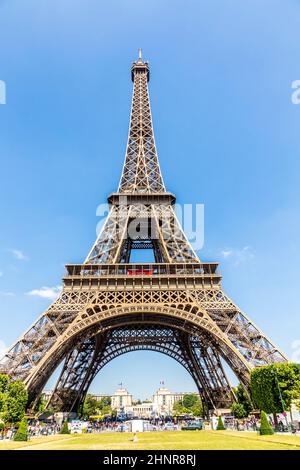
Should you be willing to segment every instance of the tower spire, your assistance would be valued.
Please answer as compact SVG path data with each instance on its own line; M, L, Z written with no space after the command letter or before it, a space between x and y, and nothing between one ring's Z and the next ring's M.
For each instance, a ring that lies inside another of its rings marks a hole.
M139 56L137 61L132 63L131 74L133 85L133 91L130 122L128 139L124 166L119 187L119 192L126 193L160 193L165 192L165 188L159 165L154 136L148 88L149 74L149 63L142 60L142 50L139 48Z

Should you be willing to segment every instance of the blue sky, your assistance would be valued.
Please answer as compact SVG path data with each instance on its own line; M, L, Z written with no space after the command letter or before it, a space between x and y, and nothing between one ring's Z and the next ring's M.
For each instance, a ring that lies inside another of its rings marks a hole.
M300 105L291 104L292 82L300 78L300 3L295 0L206 0L97 1L93 0L0 0L0 80L6 81L7 105L0 105L1 211L0 249L0 347L9 346L52 301L47 297L60 284L64 263L79 263L84 260L96 236L96 207L117 187L123 162L128 129L131 94L130 67L140 46L151 67L150 90L156 141L165 183L181 203L205 203L205 244L199 255L202 260L219 260L225 290L234 300L288 356L298 357L295 342L300 339L298 284L300 211L299 206L299 137ZM91 391L111 393L121 380L135 396L149 396L162 379L172 390L194 390L194 384L185 371L172 360L154 353L139 352L116 359L106 367L93 383Z

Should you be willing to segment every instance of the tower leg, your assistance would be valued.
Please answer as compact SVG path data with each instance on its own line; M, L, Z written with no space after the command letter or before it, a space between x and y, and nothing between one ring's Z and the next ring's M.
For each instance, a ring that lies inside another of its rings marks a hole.
M195 381L198 387L199 392L208 410L219 408L229 408L235 399L231 386L225 373L218 353L216 349L205 336L192 336L185 333L181 333L182 348L182 352L189 360L191 372L193 377L198 377Z
M57 383L54 391L47 405L47 408L52 408L56 411L64 411L66 412L77 411L87 392L90 382L89 378L94 376L94 371L97 366L100 357L106 343L106 334L98 334L78 344L67 356L64 363L63 369Z
M65 412L78 411L94 378L103 367L113 359L124 353L141 349L161 352L173 358L183 365L193 378L196 385L205 409L210 410L230 407L234 399L231 388L222 366L219 355L214 347L208 343L208 339L200 336L192 336L182 331L171 328L159 328L157 326L142 325L132 328L128 327L118 328L105 333L100 333L78 344L66 358L63 369L54 391L47 406L56 410Z

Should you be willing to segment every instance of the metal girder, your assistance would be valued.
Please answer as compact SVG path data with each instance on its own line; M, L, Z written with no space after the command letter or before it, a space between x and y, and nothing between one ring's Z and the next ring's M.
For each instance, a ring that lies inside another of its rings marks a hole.
M136 232L136 228L140 222L145 219L151 220L152 233L149 234L148 240L152 240L155 244L155 250L157 254L157 259L167 263L192 263L199 262L198 258L188 241L177 219L172 205L150 205L136 204L127 206L113 206L101 231L93 247L85 261L86 264L104 264L128 262L130 253L131 232Z
M54 391L51 396L47 405L58 411L70 411L77 410L80 404L80 398L85 396L87 389L86 385L90 376L94 376L95 368L102 353L105 347L107 334L98 334L87 339L80 341L78 345L68 354L64 362L63 368Z
M213 347L207 345L207 338L202 335L192 337L178 329L152 324L136 324L129 326L119 327L108 331L105 335L99 334L81 343L70 353L65 362L64 367L52 396L49 402L49 406L57 411L77 411L84 398L91 383L100 370L113 359L125 353L140 350L149 350L159 352L170 356L182 365L190 374L194 380L206 409L225 408L230 406L234 398L229 384L216 351ZM101 343L102 349L98 348Z

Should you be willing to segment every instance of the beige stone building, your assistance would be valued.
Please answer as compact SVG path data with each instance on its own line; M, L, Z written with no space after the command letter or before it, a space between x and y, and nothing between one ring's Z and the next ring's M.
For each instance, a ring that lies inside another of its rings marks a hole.
M188 392L173 392L169 391L166 387L161 387L153 394L153 406L155 411L160 415L168 415L172 414L174 404L183 398L183 396Z
M115 393L111 397L111 407L117 410L118 413L124 413L131 416L147 418L172 415L174 403L182 399L184 395L192 392L172 392L162 385L153 395L151 401L138 404L134 403L133 396L126 390L128 389L122 387L117 389Z
M131 407L133 402L132 395L128 392L126 388L121 387L117 389L115 393L111 396L111 405L112 409L116 409L118 412L122 411L126 412L126 409Z

